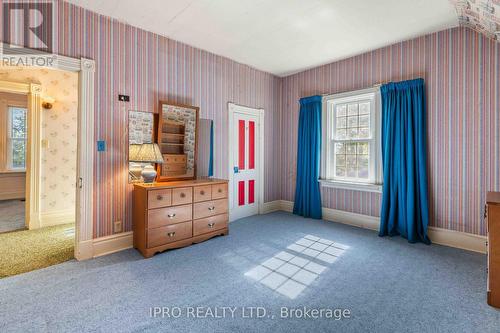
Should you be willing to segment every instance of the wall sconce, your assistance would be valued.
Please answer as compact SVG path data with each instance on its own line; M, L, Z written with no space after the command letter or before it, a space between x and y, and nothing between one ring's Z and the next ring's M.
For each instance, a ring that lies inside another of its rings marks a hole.
M45 109L51 109L53 106L53 102L54 104L55 100L54 98L49 96L46 96L42 98L42 107Z

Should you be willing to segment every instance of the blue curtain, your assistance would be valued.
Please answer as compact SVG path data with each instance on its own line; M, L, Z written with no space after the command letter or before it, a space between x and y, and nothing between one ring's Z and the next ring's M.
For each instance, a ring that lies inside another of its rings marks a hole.
M385 84L381 87L382 105L382 131L383 187L380 229L379 236L386 236L401 235L411 243L420 242L431 244L427 234L429 219L427 165L426 99L425 101L424 79L417 79L403 82Z
M300 111L298 129L298 147L297 166L296 189L293 213L302 216L318 219L322 218L319 178L321 147L321 121L322 99L320 95L300 99Z
M208 173L208 177L212 177L213 175L213 151L214 137L213 124L214 124L213 120L211 120L210 127L210 147L209 158Z

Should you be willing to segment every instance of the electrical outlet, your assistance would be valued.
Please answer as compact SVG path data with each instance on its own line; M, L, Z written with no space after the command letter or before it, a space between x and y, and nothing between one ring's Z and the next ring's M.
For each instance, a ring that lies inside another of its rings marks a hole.
M122 222L123 221L115 221L113 225L113 233L121 233L123 231Z

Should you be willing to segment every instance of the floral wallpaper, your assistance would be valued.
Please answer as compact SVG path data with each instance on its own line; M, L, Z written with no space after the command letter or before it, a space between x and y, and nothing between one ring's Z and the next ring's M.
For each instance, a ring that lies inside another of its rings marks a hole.
M78 77L77 73L71 73L55 70L40 69L27 67L21 67L11 68L3 66L0 69L0 80L7 81L39 83L42 87L42 96L49 96L56 99L51 110L42 109L42 139L47 140L48 146L42 145L41 176L41 213L47 213L61 211L67 211L73 208L75 204L77 132L78 88Z
M481 33L482 33L495 40L500 41L500 0L450 0L451 3L455 5L459 19L460 24L463 26L469 27Z

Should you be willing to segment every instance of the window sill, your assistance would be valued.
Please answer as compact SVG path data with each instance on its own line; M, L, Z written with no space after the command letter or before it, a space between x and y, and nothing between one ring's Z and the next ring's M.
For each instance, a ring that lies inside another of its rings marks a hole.
M378 184L368 184L349 182L344 182L322 179L319 180L321 187L326 187L342 189L360 191L382 193L382 185Z

